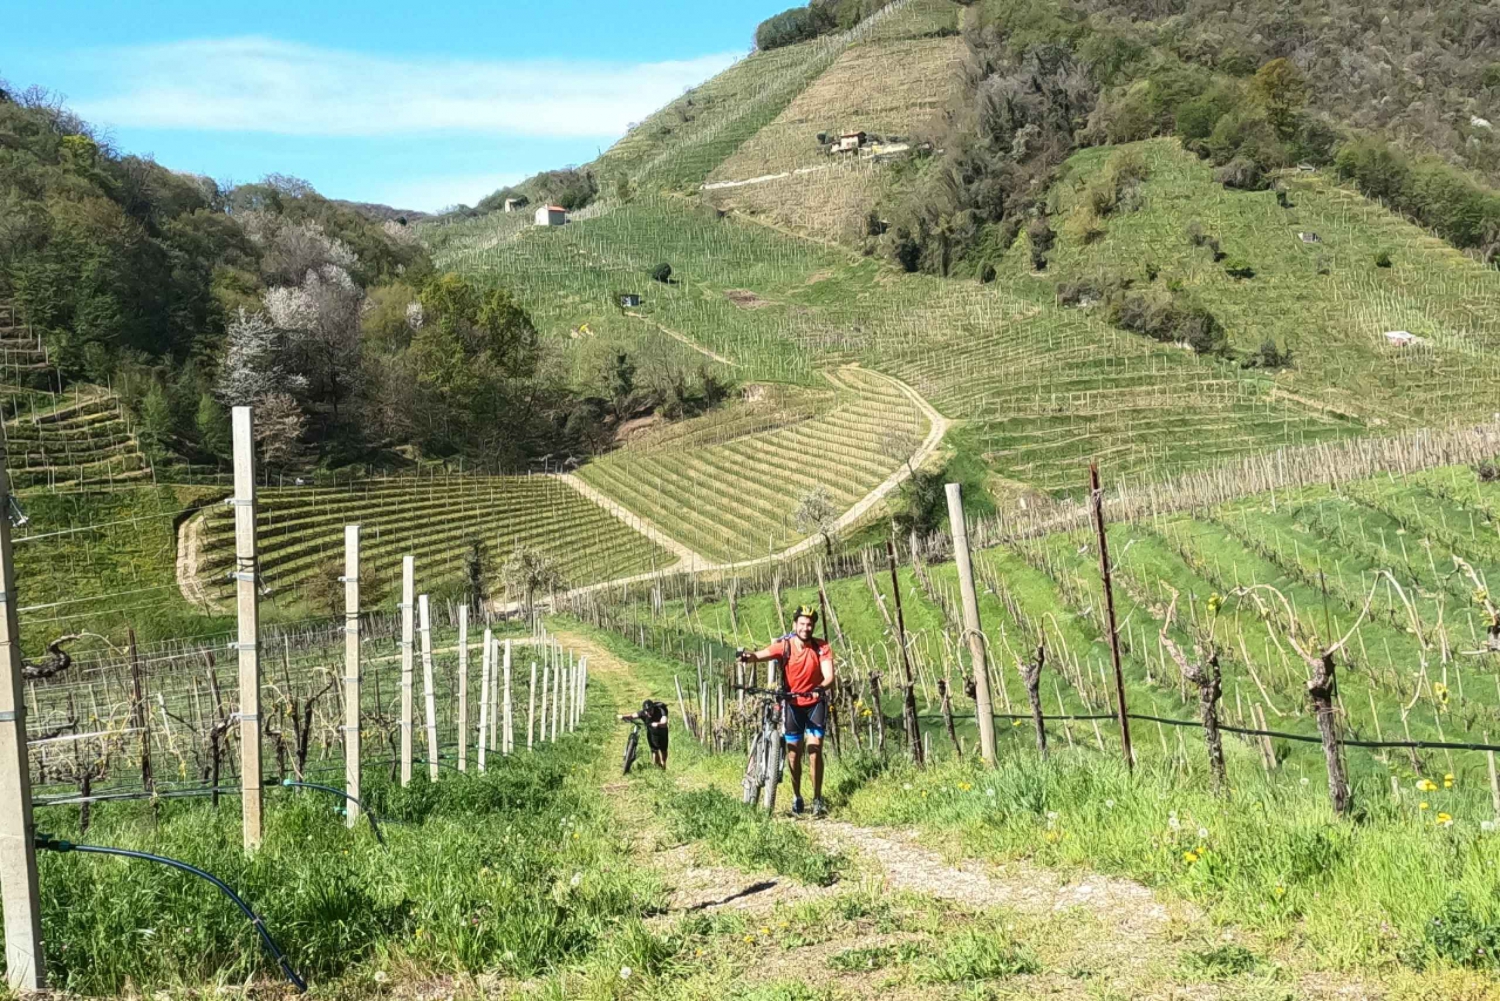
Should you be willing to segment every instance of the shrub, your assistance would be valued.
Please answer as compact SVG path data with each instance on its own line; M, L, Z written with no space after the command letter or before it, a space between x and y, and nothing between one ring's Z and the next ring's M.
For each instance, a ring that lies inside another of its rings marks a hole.
M1047 216L1043 214L1036 217L1026 226L1031 248L1031 257L1034 270L1043 271L1047 266L1047 255L1055 243L1056 235Z
M1285 351L1279 349L1274 339L1269 337L1262 342L1259 348L1242 362L1242 367L1250 369L1260 369L1273 370L1288 367L1292 364L1292 353L1289 349Z
M1228 188L1251 191L1263 189L1266 185L1266 177L1259 164L1246 156L1239 156L1223 166L1216 169L1214 173L1214 180Z
M826 5L791 8L764 21L758 26L755 35L756 46L763 51L810 40L837 27L836 14Z
M666 284L670 284L673 270L669 263L663 262L654 267L650 273L651 279L660 283Z
M1490 460L1486 460L1479 463L1476 468L1476 474L1479 481L1483 483L1500 482L1500 464Z
M1095 209L1088 203L1080 206L1071 213L1065 226L1065 231L1069 238L1084 245L1092 244L1105 236L1107 231L1102 219Z
M1375 255L1374 261L1376 268L1387 269L1392 268L1393 264L1390 254L1386 251L1382 250Z
M1207 308L1189 298L1185 293L1174 291L1164 295L1153 293L1128 293L1115 296L1110 300L1109 321L1119 328L1144 335L1163 342L1188 344L1198 354L1223 354L1228 348L1227 334L1217 319Z
M1426 925L1425 934L1427 945L1438 958L1457 965L1473 967L1495 967L1500 960L1500 925L1486 921L1474 912L1466 897L1460 893L1454 893L1442 906L1438 913Z

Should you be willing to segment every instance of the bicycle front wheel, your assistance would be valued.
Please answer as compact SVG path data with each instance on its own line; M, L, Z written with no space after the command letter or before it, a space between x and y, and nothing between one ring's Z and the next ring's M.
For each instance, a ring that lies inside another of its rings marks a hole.
M627 739L623 761L623 774L628 775L637 757L640 731L633 727Z

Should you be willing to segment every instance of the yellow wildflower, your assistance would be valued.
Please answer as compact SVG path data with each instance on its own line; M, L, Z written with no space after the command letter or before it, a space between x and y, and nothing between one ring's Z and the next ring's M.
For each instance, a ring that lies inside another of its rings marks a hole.
M1285 895L1285 888L1279 885L1273 888L1273 895L1278 899Z
M1450 814L1443 812L1439 812L1436 817L1435 825L1442 827L1448 827L1452 825L1453 819Z
M1443 785L1445 789L1450 789L1453 787L1455 779L1453 773L1447 773L1444 777Z
M1197 862L1200 857L1198 853L1194 851L1187 851L1183 853L1183 859L1185 863L1190 865Z
M1436 784L1425 778L1421 778L1416 784L1416 788L1420 791L1426 792L1435 791L1437 788Z
M1430 809L1429 803L1425 801L1419 803L1419 810L1424 811Z

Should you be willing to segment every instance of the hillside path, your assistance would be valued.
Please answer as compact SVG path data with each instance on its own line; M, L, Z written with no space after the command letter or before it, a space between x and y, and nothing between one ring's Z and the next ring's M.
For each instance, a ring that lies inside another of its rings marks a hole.
M650 787L616 770L628 729L622 725L603 748L605 770L601 790L642 862L657 874L666 891L666 910L649 921L659 934L691 914L729 914L759 924L793 916L797 906L825 904L857 894L936 901L944 928L951 931L980 915L997 915L1040 955L1042 970L1013 982L1014 998L1046 996L1064 1001L1096 1001L1100 997L1160 1001L1243 1001L1272 997L1295 997L1302 1001L1383 1001L1388 992L1378 983L1306 969L1306 957L1280 956L1265 944L1209 919L1192 903L1164 898L1133 880L1091 872L1057 871L1022 859L997 862L967 857L949 858L926 842L919 830L865 826L835 819L779 822L800 825L818 845L851 861L842 879L829 886L813 886L769 871L750 871L723 864L705 842L679 842L666 833L656 811L638 800ZM814 989L840 989L902 998L952 997L907 984L892 995L884 973L866 983L859 972L834 971L827 960L835 953L913 939L856 922L829 939L788 946L769 945L769 953L754 960L758 979L793 978ZM591 676L610 688L619 707L627 707L650 692L626 663L584 635L563 631L557 638L588 656ZM1265 968L1235 982L1203 981L1191 963L1193 955L1226 943L1242 944L1265 958ZM673 771L671 786L684 790L702 785L705 777ZM690 740L674 716L674 741ZM1281 993L1259 993L1273 983Z
M716 362L731 367L739 367L737 362L700 344L685 334L671 329L652 320L643 314L630 310L624 310L625 314L651 324L663 333Z
M590 501L603 508L616 518L658 545L672 552L678 559L676 566L704 566L712 562L632 513L629 509L595 488L575 474L554 474L560 480ZM655 574L646 574L644 578L648 579Z

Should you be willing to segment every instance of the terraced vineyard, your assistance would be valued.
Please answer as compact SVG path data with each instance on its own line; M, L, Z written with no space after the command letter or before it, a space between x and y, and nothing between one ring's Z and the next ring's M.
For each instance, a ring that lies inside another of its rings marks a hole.
M267 488L259 491L257 525L262 577L271 589L298 589L309 595L333 586L342 565L344 525L362 525L361 558L370 567L382 596L399 592L401 557L414 554L432 585L465 581L465 560L475 542L484 548L484 565L498 592L498 570L517 544L525 544L558 559L568 585L581 585L670 565L676 559L554 477L452 477L372 480L348 488ZM227 575L234 561L233 514L227 506L214 506L188 532L197 556L197 576L210 598L225 599L233 593Z
M929 431L929 421L913 401L890 379L849 367L827 375L838 392L831 405L814 416L795 412L784 427L700 446L671 441L658 445L647 442L621 450L582 468L578 476L704 557L726 561L749 559L779 551L815 531L795 523L794 516L804 497L823 487L839 512L848 509L898 469Z
M151 472L116 396L98 387L86 387L62 396L46 395L42 409L35 408L36 395L29 401L32 405L4 425L10 477L17 490L41 486L52 489L96 489L137 485L151 480Z

